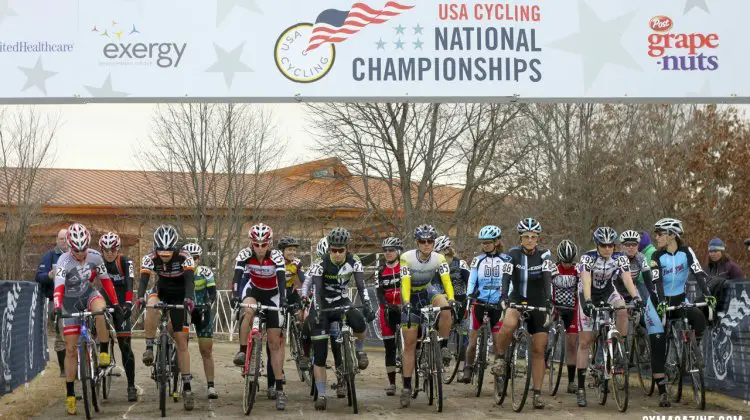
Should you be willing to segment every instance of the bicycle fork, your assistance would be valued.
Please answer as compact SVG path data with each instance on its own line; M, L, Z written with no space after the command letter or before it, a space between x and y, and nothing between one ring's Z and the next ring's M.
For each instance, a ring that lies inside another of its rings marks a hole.
M252 355L255 350L253 347L253 338L258 337L257 343L259 346L262 345L262 337L260 333L260 321L258 316L256 315L253 320L253 325L248 337L249 344L246 353L245 358L246 356L245 363L246 368L243 375L254 375L254 370L250 363ZM257 364L261 361L256 361ZM262 356L262 350L261 353Z

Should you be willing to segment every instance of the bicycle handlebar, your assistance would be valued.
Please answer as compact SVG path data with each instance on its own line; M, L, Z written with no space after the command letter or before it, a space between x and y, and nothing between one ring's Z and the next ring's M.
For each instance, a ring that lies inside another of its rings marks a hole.
M706 302L691 303L687 302L684 302L680 304L675 306L668 306L665 312L662 316L662 325L665 326L667 321L666 317L666 313L673 311L687 309L695 307L708 307L709 311L708 321L710 322L713 321L714 315L714 309Z
M335 312L345 312L351 309L362 309L366 307L363 305L345 305L345 306L326 308L320 309L316 311L320 313Z
M533 306L525 304L518 304L511 302L509 306L509 308L519 309L523 311L532 311L547 312L547 307L543 307Z
M161 302L158 303L153 305L145 305L146 308L157 309L162 309L166 310L171 309L186 309L184 305L179 305L169 304Z
M246 303L242 303L238 306L244 308L248 308L256 310L264 310L277 311L275 312L281 311L281 308L274 306L269 306L263 305L259 303L252 304Z
M114 312L114 308L106 308L106 309L102 311L98 311L94 312L88 311L77 312L68 314L64 314L63 313L62 318L74 318L90 316L98 316L103 315L106 313L112 313Z

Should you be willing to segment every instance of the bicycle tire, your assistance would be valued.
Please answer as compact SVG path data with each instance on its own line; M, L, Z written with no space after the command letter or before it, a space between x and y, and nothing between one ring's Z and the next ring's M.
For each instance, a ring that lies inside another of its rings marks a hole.
M421 360L423 356L422 346L418 341L415 351L415 361L413 378L412 385L413 389L412 390L411 398L416 399L418 395L420 387L420 377L419 372L421 365Z
M157 356L157 378L159 390L159 406L161 413L161 417L166 417L166 399L168 391L171 395L170 387L171 389L171 382L169 376L169 366L167 361L168 353L168 338L165 334L161 334L159 340L159 346Z
M172 394L173 402L177 403L180 401L181 379L176 346L174 342L170 342L170 362L171 368L170 368L172 383Z
M607 357L609 357L605 344L604 331L600 330L599 334L593 344L594 366L594 382L593 384L596 390L597 401L599 405L605 406L608 395L608 380L604 378L604 375L602 371ZM596 366L598 354L601 350L602 369Z
M430 366L431 372L431 380L434 393L434 398L436 401L436 409L440 414L443 410L443 391L442 387L443 383L442 372L443 370L441 349L438 334L438 332L433 330L430 335L432 351L432 362Z
M456 376L458 372L458 367L460 363L459 357L461 336L458 333L455 327L451 329L448 340L448 345L449 351L452 347L452 358L454 365L448 368L449 374L443 378L445 384L449 384L453 381Z
M93 356L91 359L91 364L93 365L93 369L91 377L91 382L90 386L91 390L91 399L92 405L96 413L100 413L99 400L98 402L97 388L99 383L98 379L99 371L98 358L99 352L97 343L93 343L91 347L93 350Z
M91 386L90 357L87 343L79 344L79 354L80 378L82 390L82 396L85 414L87 419L91 419L91 394L90 396Z
M528 396L531 378L532 366L531 350L532 346L530 334L524 330L518 334L514 354L512 354L512 362L510 378L511 394L512 407L515 412L520 412L523 408ZM520 384L523 389L518 398L516 398L515 385L519 370L521 360L525 360L525 380L522 380Z
M257 392L259 388L260 365L262 354L262 348L261 341L258 336L253 336L249 345L247 351L255 353L254 362L253 366L246 366L244 391L243 400L243 410L245 415L249 415L253 408ZM249 363L250 358L246 363Z
M111 377L112 369L108 368L105 368L106 372L105 374L101 375L101 379L102 399L107 400L111 394L112 375ZM110 338L109 345L109 353L112 360L114 360L114 344Z
M647 335L641 343L633 333L631 345L629 349L631 361L635 363L640 386L646 396L652 396L654 389L653 372L652 372L650 356L650 347Z
M629 400L629 377L628 362L623 343L619 335L614 335L612 339L612 354L610 355L611 361L610 365L612 382L612 390L615 402L620 412L626 412Z
M558 326L552 336L552 344L549 349L547 363L549 370L548 378L549 376L549 388L550 396L556 396L560 383L563 371L563 367L566 363L566 356L567 346L565 329L561 326ZM555 360L557 360L557 365L555 364ZM559 353L557 351L559 345Z
M504 378L500 378L495 375L495 401L497 405L501 406L504 402L507 396L507 391L510 380L509 380L511 373L511 365L506 359L515 353L515 344L512 340L507 349L505 356L505 374Z
M671 401L676 403L681 400L682 392L682 375L683 371L681 357L683 352L677 337L671 331L667 338L667 343L665 365L665 382L667 393L669 394Z
M689 337L689 345L686 349L688 353L686 359L687 366L686 370L690 375L693 393L693 398L697 408L700 410L705 410L705 385L703 357L697 342L694 331L691 331Z
M480 397L482 389L485 370L487 365L487 357L488 325L481 325L478 336L478 342L475 359L475 372L476 370L475 379L475 396Z

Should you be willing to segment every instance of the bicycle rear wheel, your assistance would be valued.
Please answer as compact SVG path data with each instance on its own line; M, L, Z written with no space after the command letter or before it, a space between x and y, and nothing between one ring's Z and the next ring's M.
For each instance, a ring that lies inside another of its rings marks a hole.
M245 370L245 378L243 401L243 409L245 415L249 415L253 407L255 400L257 391L259 387L260 367L262 348L261 341L258 336L253 336L250 345L247 350L252 355L248 361ZM250 359L254 362L251 367L249 365Z
M160 335L157 357L157 381L159 389L159 405L161 413L161 417L166 417L166 402L167 394L171 386L171 382L169 379L169 364L167 359L168 355L168 337L165 335Z
M612 388L616 404L620 412L624 412L627 410L629 398L629 377L628 362L623 343L619 335L615 335L612 339L612 351L610 364L612 383Z
M483 383L483 379L487 364L487 352L488 330L488 326L484 325L479 329L478 342L476 349L475 362L475 396L479 397L481 394Z
M605 362L609 362L608 357L608 352L606 348L606 342L604 336L604 331L600 331L592 346L592 350L594 355L593 384L593 386L596 390L597 402L601 405L605 405L607 400L609 388L608 387L608 381L605 377L604 369Z
M442 376L443 370L441 350L437 331L432 331L430 335L431 341L432 354L430 367L431 373L430 373L433 391L434 391L434 398L436 401L436 408L437 412L443 412L443 380Z
M705 410L705 391L704 372L703 368L704 364L702 354L697 342L694 332L691 332L685 360L687 373L690 375L692 385L694 402L696 403L696 407L701 410Z
M682 391L682 383L683 371L682 362L684 354L683 346L677 337L671 331L667 338L667 346L665 368L665 382L666 388L671 400L675 403L681 401Z
M632 366L634 364L637 370L638 380L642 390L646 396L652 395L654 387L653 384L653 376L651 367L650 352L650 346L648 342L648 336L639 338L635 332L631 335L631 344L629 347L629 358Z
M448 338L448 344L447 346L451 353L452 357L451 362L452 364L446 367L446 375L443 379L445 384L450 384L457 375L458 369L460 362L459 358L460 344L461 339L455 326L452 328Z
M560 326L554 330L553 334L550 335L550 341L547 349L545 353L545 360L548 370L548 383L550 396L554 396L557 393L566 361L566 333L564 328Z
M514 412L520 412L523 408L528 395L530 384L532 368L531 347L531 335L526 331L521 331L518 335L515 345L514 353L511 355L512 359L510 378L511 399Z
M80 379L81 383L84 408L85 414L87 419L91 419L91 386L90 357L88 346L85 342L79 346L79 363L81 375Z

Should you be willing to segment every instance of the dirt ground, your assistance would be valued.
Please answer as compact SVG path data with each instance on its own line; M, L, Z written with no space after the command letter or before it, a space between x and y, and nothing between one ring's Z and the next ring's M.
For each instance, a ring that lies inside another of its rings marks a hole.
M480 398L474 397L472 386L453 383L444 387L444 413L437 414L422 393L407 410L399 408L398 396L387 397L383 390L387 382L382 352L373 348L370 353L370 367L357 378L357 388L360 405L360 417L378 419L398 418L407 415L411 418L432 418L436 415L469 418L498 418L519 419L530 415L550 418L599 419L603 416L615 416L625 419L650 419L645 416L670 415L699 415L711 416L744 415L745 419L750 418L750 407L737 400L714 394L707 395L708 405L705 412L699 412L686 403L675 404L671 409L659 409L656 397L644 397L638 389L631 387L630 405L626 413L619 413L611 398L604 407L595 403L593 391L589 393L589 407L583 408L576 407L574 395L562 393L555 397L545 396L548 406L543 410L534 410L528 402L522 413L514 413L509 407L509 401L502 407L495 406L491 393L492 387L490 378ZM191 412L184 411L182 404L168 401L167 416L188 419L244 417L242 410L242 380L239 369L232 364L231 359L237 348L236 343L215 343L216 385L220 395L218 400L209 401L206 397L206 387L196 343L191 341L190 348L194 379L192 388L196 394L195 409ZM0 398L0 419L32 418L47 419L64 416L64 382L58 376L59 370L56 362L51 362L45 373L26 387ZM134 339L134 349L136 356L136 382L140 393L138 402L128 403L126 397L126 380L124 376L114 379L111 399L102 403L101 412L94 416L99 419L131 419L154 418L158 416L158 401L155 383L150 379L149 371L139 360L144 347L143 339ZM286 411L277 411L273 402L265 398L265 377L252 416L320 419L351 414L345 399L336 399L334 390L329 390L328 412L316 412L307 386L299 382L292 362L287 360L285 370L289 373L287 388L288 402ZM84 417L82 402L78 401L79 417ZM329 370L329 383L334 374Z

